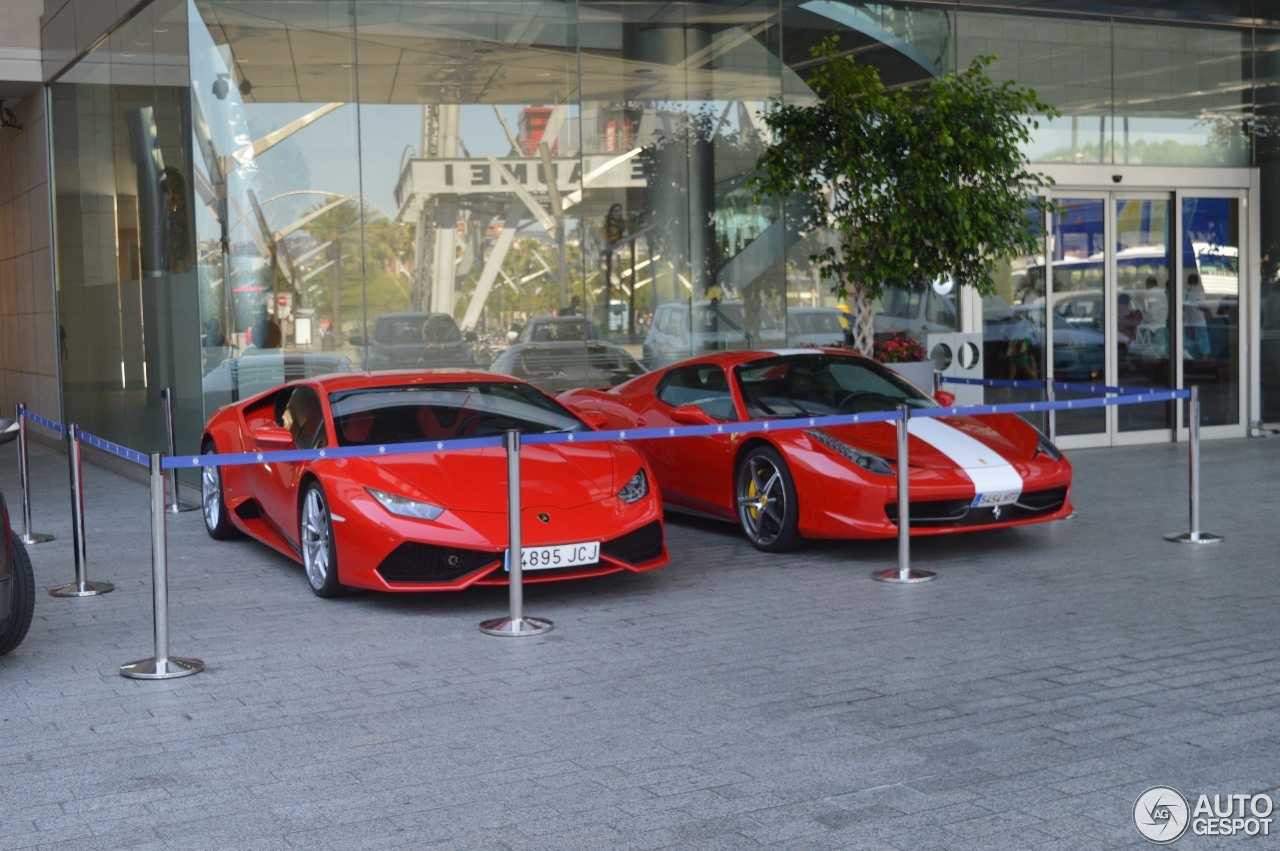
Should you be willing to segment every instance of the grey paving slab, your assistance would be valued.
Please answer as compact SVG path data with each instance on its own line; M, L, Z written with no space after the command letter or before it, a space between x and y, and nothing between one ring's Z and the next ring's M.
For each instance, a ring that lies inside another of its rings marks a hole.
M74 579L65 455L33 445L33 524L58 540L29 548L41 591L29 639L0 664L0 713L9 747L0 750L0 848L278 849L1089 848L1144 847L1129 817L1135 798L1150 785L1172 785L1187 794L1280 793L1280 588L1277 577L1280 439L1205 443L1202 519L1225 543L1197 548L1162 540L1188 524L1186 446L1151 446L1075 452L1077 518L1056 525L912 542L912 563L939 573L935 583L901 588L871 581L870 572L897 564L896 542L817 543L783 557L758 554L730 526L675 518L667 526L672 565L648 574L525 589L525 612L557 621L553 632L523 641L484 636L477 624L507 611L505 590L407 596L360 594L331 602L312 597L297 565L251 542L213 542L195 512L168 516L170 651L206 660L204 673L167 683L125 680L118 666L153 654L149 521L145 483L91 462L85 465L88 577L116 584L112 594L58 600L42 590ZM15 452L0 449L0 481L13 508L18 500ZM1187 837L1177 848L1263 847L1241 838Z

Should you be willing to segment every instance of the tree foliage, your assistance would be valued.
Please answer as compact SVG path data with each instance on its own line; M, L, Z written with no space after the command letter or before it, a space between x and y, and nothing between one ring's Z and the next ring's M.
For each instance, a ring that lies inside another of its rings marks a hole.
M1040 188L1052 183L1046 175L1030 172L1022 148L1038 125L1034 115L1056 116L1057 110L1039 101L1033 90L991 80L984 71L995 57L977 57L966 70L906 89L886 90L876 69L840 52L834 37L813 48L814 57L822 60L809 82L820 100L810 105L777 104L764 118L776 141L759 159L752 184L760 195L788 196L799 205L802 230L826 229L835 236L813 259L838 298L855 293L861 302L875 297L885 286L919 290L948 274L985 294L995 290L993 274L998 262L1040 250L1025 213Z

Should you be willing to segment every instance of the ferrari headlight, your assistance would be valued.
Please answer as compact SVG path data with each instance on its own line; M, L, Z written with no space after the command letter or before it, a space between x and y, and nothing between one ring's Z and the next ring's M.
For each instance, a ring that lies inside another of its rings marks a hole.
M1054 461L1063 461L1063 456L1060 450L1043 434L1037 433L1038 443L1033 458L1041 454L1045 455Z
M805 434L812 439L857 465L868 472L880 475L891 476L895 474L893 469L887 461L880 456L859 450L839 440L824 432L816 430L807 430Z
M642 467L617 494L618 498L629 504L635 503L649 493L649 487L646 474Z
M414 519L435 520L444 513L445 508L424 502L370 488L365 489L372 496L389 512L395 515Z

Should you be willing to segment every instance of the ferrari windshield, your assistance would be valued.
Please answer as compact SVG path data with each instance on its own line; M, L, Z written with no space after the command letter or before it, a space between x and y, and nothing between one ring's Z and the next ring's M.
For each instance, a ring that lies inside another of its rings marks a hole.
M913 408L937 407L932 399L898 374L870 360L849 356L808 353L773 357L747 363L736 370L737 381L751 419L800 417L805 416L847 414L893 410L903 404Z
M344 446L400 443L498 435L514 428L524 434L584 431L588 428L564 407L532 386L518 383L480 382L461 382L444 384L374 387L331 394L329 399L339 443Z

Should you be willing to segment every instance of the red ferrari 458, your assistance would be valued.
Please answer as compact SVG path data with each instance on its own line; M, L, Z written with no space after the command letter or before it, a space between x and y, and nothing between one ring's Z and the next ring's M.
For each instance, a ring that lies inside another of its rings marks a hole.
M719 434L638 441L657 478L664 500L672 509L737 521L757 549L783 552L807 538L854 539L896 537L898 510L896 423L874 422L764 432ZM939 407L939 403L896 373L864 357L833 350L724 351L681 362L609 389L568 391L557 398L581 413L603 415L609 428L630 429L806 417ZM911 535L926 535L1018 525L1060 519L1070 514L1071 466L1048 438L1015 414L916 418L909 419L909 490Z
M408 454L202 467L203 514L210 535L221 540L242 532L301 562L312 590L321 597L335 596L348 586L387 591L450 590L507 583L508 507L506 450L498 447ZM341 374L292 382L215 412L202 438L202 453L236 453L366 446L498 435L512 429L528 434L588 431L590 426L537 388L505 376L459 370ZM667 563L660 504L647 464L635 450L620 441L521 446L522 567L525 581L546 581L652 569Z

